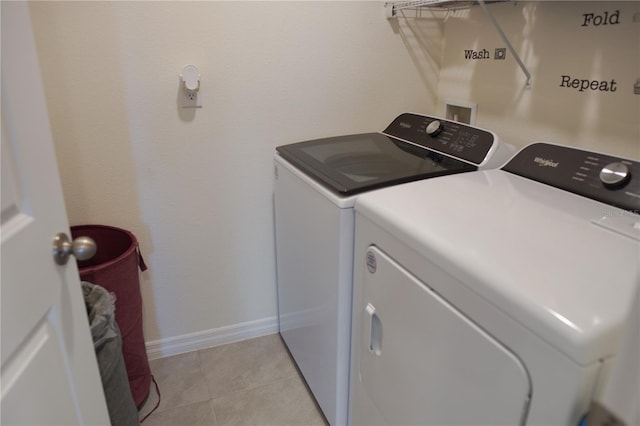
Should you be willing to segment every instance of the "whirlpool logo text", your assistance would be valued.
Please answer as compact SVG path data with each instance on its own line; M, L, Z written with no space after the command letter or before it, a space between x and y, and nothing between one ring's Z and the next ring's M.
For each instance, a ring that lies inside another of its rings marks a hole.
M538 164L541 167L551 167L556 168L559 164L559 162L556 162L552 160L546 159L539 157L535 157L534 162Z

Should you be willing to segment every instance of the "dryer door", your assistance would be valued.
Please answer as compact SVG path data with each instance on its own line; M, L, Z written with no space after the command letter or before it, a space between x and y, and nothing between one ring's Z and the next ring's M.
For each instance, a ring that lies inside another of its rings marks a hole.
M530 383L525 367L515 355L472 322L460 312L373 245L367 252L367 271L364 275L362 325L360 370L359 397L367 407L367 423L395 425L461 425L465 424L504 425L524 424L530 393ZM354 424L358 424L359 419L353 418Z

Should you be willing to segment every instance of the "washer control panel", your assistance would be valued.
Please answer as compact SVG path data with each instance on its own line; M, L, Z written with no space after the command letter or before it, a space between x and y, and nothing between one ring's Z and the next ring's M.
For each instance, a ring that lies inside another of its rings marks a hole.
M382 132L386 135L426 148L479 165L483 162L489 153L495 141L495 135L488 131L480 129L461 123L416 114L404 113L399 116Z
M559 188L636 213L640 213L640 162L634 160L618 158L603 154L541 142L537 142L524 148L504 166L503 170Z

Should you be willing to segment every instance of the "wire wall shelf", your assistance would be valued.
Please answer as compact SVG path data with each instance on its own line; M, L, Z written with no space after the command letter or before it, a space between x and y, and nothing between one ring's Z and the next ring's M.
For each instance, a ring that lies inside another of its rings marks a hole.
M436 8L442 10L453 10L469 8L473 6L479 5L506 45L508 49L515 59L518 65L526 77L526 87L531 89L531 82L532 76L506 36L499 24L487 6L486 4L506 2L510 0L494 0L487 1L483 0L471 1L443 0L416 0L414 1L394 1L386 2L384 6L386 10L388 19L393 19L398 17L398 12L402 10L426 8Z

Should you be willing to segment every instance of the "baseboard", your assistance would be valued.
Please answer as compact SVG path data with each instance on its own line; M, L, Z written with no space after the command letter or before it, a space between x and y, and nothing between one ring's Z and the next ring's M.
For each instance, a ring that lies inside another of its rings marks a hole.
M276 333L279 331L278 322L278 317L269 317L263 319L212 329L154 341L146 342L147 355L150 360L213 347L248 339Z

